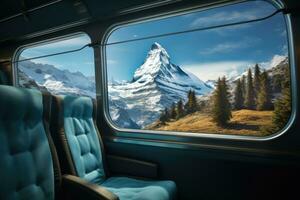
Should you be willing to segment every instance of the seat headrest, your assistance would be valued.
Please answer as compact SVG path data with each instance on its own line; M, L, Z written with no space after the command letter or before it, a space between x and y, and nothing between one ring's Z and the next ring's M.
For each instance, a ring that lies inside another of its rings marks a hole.
M39 119L37 118L42 119L43 111L43 100L41 92L36 90L18 88L10 86L0 85L0 96L1 94L0 103L0 108L1 112L0 116L5 118L6 119L15 119L13 120L22 119L32 119L34 118Z
M89 117L93 117L94 104L92 99L88 97L78 96L70 96L64 95L66 96L59 96L59 97L62 101L64 113L64 117L66 117L70 116L82 118Z

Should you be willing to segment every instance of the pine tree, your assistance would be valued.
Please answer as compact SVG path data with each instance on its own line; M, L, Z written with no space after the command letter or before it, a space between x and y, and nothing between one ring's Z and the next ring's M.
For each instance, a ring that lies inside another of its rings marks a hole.
M238 79L236 85L236 87L234 93L234 109L235 109L239 110L243 108L244 100L243 94L242 83L240 79Z
M275 130L273 131L277 131L283 128L286 124L290 116L291 112L291 100L290 89L288 88L286 88L282 90L282 96L278 99L275 101L274 108L275 108L274 110L273 125Z
M170 113L170 117L171 119L175 119L177 115L176 108L176 104L174 103L173 102L171 108Z
M176 117L178 119L184 116L183 102L181 99L177 102Z
M245 97L245 103L244 103L246 108L249 109L254 109L255 107L254 89L253 84L252 72L250 68L249 68L247 76L246 90Z
M279 93L281 92L283 79L285 77L281 77L283 76L279 74L275 74L274 76L273 74L272 81L272 91L275 93Z
M184 106L184 107L186 114L190 114L191 113L190 106L190 102L192 90L190 89L187 94L187 101Z
M165 111L162 111L160 116L159 121L163 124L165 124L166 120L167 122L166 118Z
M159 119L162 124L165 124L165 122L169 121L169 112L167 108L165 108L161 113L160 118Z
M193 89L191 96L191 102L192 112L196 112L198 109L199 105L198 105L195 91Z
M267 72L265 71L259 76L261 76L260 81L260 90L258 91L257 100L257 110L268 110L272 109L272 101L271 103L272 98L271 93L271 89L270 80Z
M288 68L285 72L284 76L285 78L286 76L285 81L282 82L282 87L281 91L282 91L281 97L276 100L274 104L274 111L273 124L273 128L272 133L273 133L280 130L281 129L285 126L290 117L292 107L291 104L291 98L290 79L290 73Z
M260 68L258 64L255 65L254 74L254 78L253 82L254 90L255 100L257 101L259 91L260 91L260 86L261 82L260 81L261 73ZM256 106L257 104L257 103L256 101Z
M166 121L169 121L170 120L170 116L168 108L165 108L164 112Z
M187 99L188 99L186 104L185 105L186 113L189 114L197 111L198 107L195 91L191 90L190 89L187 95Z
M213 95L213 107L212 111L213 119L219 126L225 126L231 118L232 117L231 113L231 109L230 100L229 102L230 97L229 88L227 84L226 79L224 76L221 80L220 77L217 82L217 85Z
M245 99L246 87L246 78L244 74L241 79L241 84L243 96Z

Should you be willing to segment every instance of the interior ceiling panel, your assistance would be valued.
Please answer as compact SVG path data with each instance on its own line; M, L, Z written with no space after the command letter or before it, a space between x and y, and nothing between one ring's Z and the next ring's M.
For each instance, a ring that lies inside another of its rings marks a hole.
M90 22L95 20L99 20L117 16L125 10L126 11L139 7L143 7L146 5L155 5L157 6L179 1L180 0L164 0L160 1L142 0L68 0L5 0L1 2L0 13L0 43L3 42L23 38L27 35L48 30L70 24L77 24Z
M1 0L0 15L0 19L4 19L15 15L22 12L27 9L31 9L34 8L39 7L42 5L48 4L49 3L57 1L55 0L3 0L2 2Z

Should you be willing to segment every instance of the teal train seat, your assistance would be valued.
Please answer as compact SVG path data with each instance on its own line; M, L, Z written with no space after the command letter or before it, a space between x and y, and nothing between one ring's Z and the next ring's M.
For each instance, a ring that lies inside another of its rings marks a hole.
M8 80L5 73L4 72L0 70L0 85L8 85Z
M108 172L105 161L104 147L98 130L95 124L96 106L92 99L86 97L64 96L57 96L53 99L52 114L52 124L51 133L55 139L56 146L60 146L58 153L59 153L60 160L65 170L64 173L69 173L89 182L96 184L100 187L105 189L117 195L120 200L171 200L176 199L176 184L172 181L162 181L144 180L125 177L108 177Z
M76 194L76 199L95 200L109 199L116 200L117 198L114 194L108 191L99 189L92 184L85 181L80 180L76 177L68 175L61 177L60 169L56 151L52 142L49 130L49 115L51 102L50 95L42 95L42 93L36 90L22 89L9 86L0 85L0 182L0 200L44 200L65 199L64 196L69 193Z
M42 94L38 91L21 89L8 86L0 86L0 174L1 180L0 195L0 199L34 199L38 200L47 199L54 199L55 195L54 182L54 167L50 147L48 142L47 133L44 126L43 115L43 99Z

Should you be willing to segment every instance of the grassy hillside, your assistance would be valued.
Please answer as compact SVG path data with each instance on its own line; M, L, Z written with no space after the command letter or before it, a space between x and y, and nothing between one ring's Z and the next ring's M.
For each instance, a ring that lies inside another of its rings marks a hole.
M145 128L146 129L154 130L175 131L186 132L205 133L228 134L248 135L257 136L262 136L267 134L259 130L271 126L272 122L273 111L265 111L247 110L232 111L232 119L227 127L219 127L212 121L212 117L206 113L197 112L186 116L176 121L166 122L166 124L162 125L157 122Z

